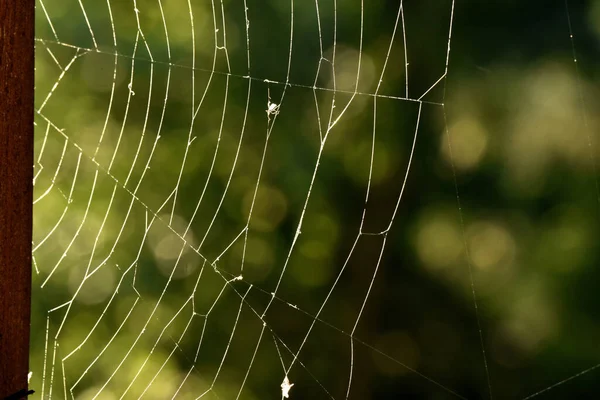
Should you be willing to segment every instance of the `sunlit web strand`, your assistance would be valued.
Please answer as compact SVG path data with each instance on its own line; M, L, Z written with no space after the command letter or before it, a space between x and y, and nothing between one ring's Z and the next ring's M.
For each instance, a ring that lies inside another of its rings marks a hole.
M243 79L249 79L254 81L273 84L283 86L287 86L336 93L351 94L394 100L406 101L411 102L420 103L438 106L442 106L443 103L415 98L410 98L406 97L349 90L321 87L314 85L308 85L291 82L282 82L265 78L258 77L247 75L243 75L208 69L197 67L192 67L185 65L171 62L156 60L153 61L147 58L140 56L133 57L129 55L107 51L105 50L82 47L47 39L36 38L35 40L41 42L50 43L83 51L121 57L128 59L133 59L150 63L153 63L175 68L190 69L200 72Z
M598 176L598 172L597 161L594 149L594 139L589 129L588 114L583 90L582 83L581 72L580 72L574 35L572 26L568 0L564 0L570 42L573 62L576 74L577 88L581 110L582 110L582 119L587 138L587 142L589 150L589 155L593 170L596 190L598 216L600 221L600 184Z
M471 291L471 295L474 309L483 363L485 372L489 398L493 400L493 395L488 361L485 347L477 294L474 279L472 261L467 241L467 237L463 213L459 191L456 170L452 150L452 144L445 106L443 105L442 110L444 121L444 127L450 158L450 162L454 185L459 216L463 246L466 260ZM453 0L451 8L451 17L450 19L445 70L443 77L447 77L450 55L451 42L455 8L455 0ZM443 98L442 103L445 104L447 91L447 79L444 79L443 90Z

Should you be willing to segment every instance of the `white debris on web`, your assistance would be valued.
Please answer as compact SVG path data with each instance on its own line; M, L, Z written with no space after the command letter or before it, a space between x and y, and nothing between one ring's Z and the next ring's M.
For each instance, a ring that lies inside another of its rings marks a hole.
M33 374L33 373L31 370L28 374L27 379L28 383L29 383Z
M285 398L289 398L289 392L294 385L295 384L291 383L290 382L287 375L286 375L283 380L282 384L281 385L282 397Z

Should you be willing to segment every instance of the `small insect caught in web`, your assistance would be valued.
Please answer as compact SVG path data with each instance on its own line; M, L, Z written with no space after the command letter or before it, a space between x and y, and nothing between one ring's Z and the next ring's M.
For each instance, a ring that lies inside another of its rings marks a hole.
M282 384L281 385L282 397L285 398L289 398L289 392L294 385L292 382L291 384L287 375L286 375L283 380Z
M274 115L278 115L280 106L278 104L274 103L269 100L267 106L268 104L268 107L266 111L269 116Z
M268 122L270 122L272 116L276 116L279 114L280 108L280 104L275 103L271 101L270 88L268 88L268 97L266 113L267 113Z

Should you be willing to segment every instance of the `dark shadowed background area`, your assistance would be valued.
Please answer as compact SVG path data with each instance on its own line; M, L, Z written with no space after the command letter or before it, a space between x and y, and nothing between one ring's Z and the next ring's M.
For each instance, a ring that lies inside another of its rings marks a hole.
M45 398L144 398L279 399L289 391L289 399L591 398L600 391L600 247L600 162L599 124L600 1L361 1L338 0L108 1L40 0L36 9L36 132L31 370L31 387Z

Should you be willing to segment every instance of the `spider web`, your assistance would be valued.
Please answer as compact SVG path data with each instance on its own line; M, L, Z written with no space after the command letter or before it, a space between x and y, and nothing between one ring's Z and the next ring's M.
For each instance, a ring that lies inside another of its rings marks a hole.
M423 131L440 130L449 137L444 105L454 17L454 0L435 2L431 13L414 2L315 1L261 2L254 0L189 2L163 1L107 2L39 0L37 6L36 71L36 131L33 330L32 339L32 381L43 398L309 398L365 398L372 395L382 373L412 392L445 398L469 397L443 370L418 368L415 340L401 331L382 336L373 329L379 310L408 299L382 293L410 293L411 287L389 270L401 267L386 259L390 246L402 246L397 228L409 215L402 209L415 175L415 165L428 158L418 150ZM452 363L474 363L480 392L491 397L493 389L472 264L467 253L467 269L460 272L469 307L467 340L481 344ZM394 320L411 318L412 305L400 305ZM458 186L449 189L459 201L460 224L465 237ZM426 35L427 55L414 51Z

